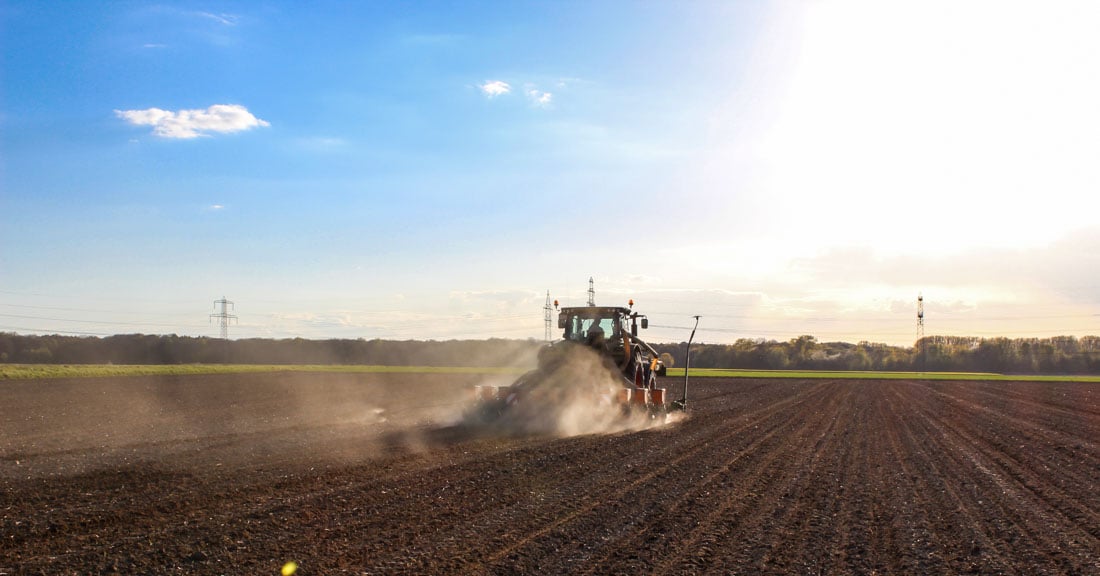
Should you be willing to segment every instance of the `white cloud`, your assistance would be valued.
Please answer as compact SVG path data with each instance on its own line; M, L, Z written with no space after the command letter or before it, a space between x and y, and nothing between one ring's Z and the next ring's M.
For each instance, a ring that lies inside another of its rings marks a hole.
M490 98L510 93L511 91L511 86L506 82L498 80L491 80L479 86L483 93Z
M529 83L524 85L523 92L531 104L536 107L549 107L553 99L553 94L539 89L533 84ZM513 87L508 83L501 80L492 80L478 86L478 88L490 99L499 96L511 93Z
M212 105L204 110L189 110L169 111L156 108L141 110L115 110L116 115L132 124L153 126L153 134L166 138L188 139L211 133L232 133L251 129L260 126L267 127L269 123L254 116L243 105Z
M217 14L206 12L198 12L197 15L204 18L209 19L226 26L234 26L238 23L239 19L238 15L223 13Z
M349 146L349 142L343 138L322 136L316 136L298 139L296 142L298 148L312 152L329 152L346 148Z
M452 291L449 296L451 301L461 303L479 302L490 303L498 307L515 307L521 305L532 305L539 301L539 293L521 290L484 290L480 291L472 290L470 291Z
M526 91L527 96L532 103L534 105L538 107L545 107L550 105L552 100L552 93L540 91L539 89L528 87Z

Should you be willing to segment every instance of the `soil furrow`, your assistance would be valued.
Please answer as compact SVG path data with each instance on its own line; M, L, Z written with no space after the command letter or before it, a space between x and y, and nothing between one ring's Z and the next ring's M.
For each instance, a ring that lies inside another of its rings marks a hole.
M1019 504L997 496L1002 493L1000 487L990 481L988 463L974 457L974 452L965 440L956 437L953 442L944 422L949 421L950 407L943 404L941 398L934 410L917 402L909 402L918 418L911 419L915 428L919 429L924 442L939 454L939 459L930 462L940 492L955 503L971 529L984 535L984 542L972 550L977 568L984 572L998 572L1030 574L1040 569L1032 552L1036 545L1035 540L1043 538L1015 520L1008 509ZM1027 559L1027 563L1004 564L1002 558L1010 554L1020 560ZM996 553L990 555L988 546L993 546ZM997 511L991 516L990 507ZM914 397L911 388L909 398Z
M632 463L630 468L636 468L642 474L625 485L615 477L621 478L621 473L610 477L605 491L586 501L585 505L572 511L568 514L557 517L514 544L496 553L489 561L496 562L521 547L568 523L576 521L581 515L600 516L600 510L607 502L630 502L632 506L626 506L626 510L649 510L646 506L636 506L640 502L659 500L666 487L675 485L683 479L681 464L694 462L712 446L722 446L724 438L740 437L744 431L757 428L784 411L790 405L804 400L783 396L758 408L755 412L740 415L737 419L716 422L717 427L698 428L706 433L694 438L688 448L680 449L675 446L662 446L659 439L648 440L639 446L656 446L655 454L648 455L641 450L632 450L633 454L643 456ZM646 518L635 518L637 524L629 524L636 528L619 534L615 540L638 540L639 530L645 527ZM630 519L630 513L625 510L616 510L614 517L620 519Z
M984 532L981 517L956 497L949 497L946 506L942 495L954 496L944 486L943 475L937 464L943 453L929 450L925 436L914 415L916 407L905 393L905 387L914 385L905 383L891 387L886 409L895 426L886 429L901 472L896 475L896 491L889 500L895 507L897 520L894 526L898 561L903 573L932 573L975 572L981 565L981 559L973 556L993 550L1000 553L995 559L1008 553L1008 548ZM945 533L945 527L955 526L955 532L950 536ZM1016 573L1005 566L1005 573Z
M628 433L553 438L446 427L446 403L480 377L398 374L329 377L301 373L0 383L0 443L0 574L277 573L286 561L298 562L300 574L790 574L1100 574L1100 383L695 379L690 386L691 416L675 425ZM663 385L678 397L680 382L668 378Z
M1033 569L1056 573L1081 568L1080 563L1090 564L1096 561L1097 539L1079 526L1073 519L1067 517L1036 488L1042 484L1039 479L1018 469L1003 453L991 448L964 432L966 418L951 418L933 419L928 413L923 421L930 429L930 440L944 449L947 456L958 465L948 469L957 474L960 485L971 484L984 487L985 493L990 495L987 506L1000 508L1004 538L1014 543L1015 553L1027 558ZM1046 491L1054 491L1053 486L1045 486ZM970 471L968 477L961 476L964 471Z
M771 483L785 458L797 445L783 441L805 424L789 417L792 407L769 417L779 422L758 421L739 430L737 434L748 433L745 439L751 442L743 447L717 443L711 451L715 455L709 460L715 463L704 477L690 478L690 485L680 487L678 497L662 502L657 512L651 517L649 528L631 534L632 539L621 539L621 543L602 559L597 559L592 565L592 573L603 573L624 562L644 560L643 570L651 574L677 573L682 569L677 565L685 558L704 558L713 553L705 541L720 539L719 532L727 532L733 527L721 524L720 519L733 507L745 508L759 498L745 497L745 490ZM645 545L642 553L635 552L638 541ZM805 397L808 402L816 401L817 395ZM827 391L822 387L815 394Z
M1092 457L1092 448L1100 446L1094 439L1100 435L1100 428L1093 430L1092 438L1084 447L1073 438L1056 429L1037 426L1033 423L965 400L959 400L941 391L936 391L954 410L963 413L951 419L960 434L965 434L967 441L983 450L991 458L996 459L1007 472L1043 499L1055 504L1069 505L1068 509L1058 508L1071 517L1083 517L1088 525L1100 527L1100 502L1091 501L1088 497L1100 480L1100 457ZM1058 470L1059 483L1038 483L1053 468ZM1006 429L1017 431L1010 440L989 431ZM1034 450L1036 445L1049 446L1047 450ZM1056 493L1051 497L1044 496L1047 491Z

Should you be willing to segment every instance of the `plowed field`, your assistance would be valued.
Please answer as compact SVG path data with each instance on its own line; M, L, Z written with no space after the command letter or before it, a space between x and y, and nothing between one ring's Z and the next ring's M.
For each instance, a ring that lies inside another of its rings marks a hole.
M1021 574L1100 574L1100 383L1076 383L694 379L689 419L637 432L566 437L489 434L455 425L457 400L477 376L272 374L0 382L0 574L184 573L189 574L278 574L287 561L297 561L299 574Z

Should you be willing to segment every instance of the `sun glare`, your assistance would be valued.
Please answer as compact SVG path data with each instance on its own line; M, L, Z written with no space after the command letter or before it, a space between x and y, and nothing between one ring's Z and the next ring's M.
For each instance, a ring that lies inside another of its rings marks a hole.
M793 219L791 228L814 234L828 228L831 240L864 244L872 237L878 249L911 252L949 251L962 246L1028 246L1055 240L1068 230L1090 225L1100 201L1092 192L1100 182L1094 160L1100 153L1100 82L1091 71L1100 67L1100 37L1093 33L1099 21L1097 5L1070 3L922 3L833 2L812 4L806 9L800 52L785 88L778 117L761 150L770 170L769 187L781 210Z

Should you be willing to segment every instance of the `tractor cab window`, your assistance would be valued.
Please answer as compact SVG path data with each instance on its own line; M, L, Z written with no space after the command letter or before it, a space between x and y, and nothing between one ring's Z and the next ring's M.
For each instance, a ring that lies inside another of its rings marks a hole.
M583 320L586 325L586 333L590 335L594 332L598 330L602 332L606 335L608 326L604 326L609 323L605 320L601 323L601 319L597 318Z
M584 319L577 316L570 316L565 325L565 337L566 339L579 342L584 340L588 327L588 326Z
M615 335L619 334L620 330L615 325L615 320L611 318L589 317L574 316L570 318L566 325L566 338L578 342L588 342L596 336L598 332L602 332L603 338L608 339Z

